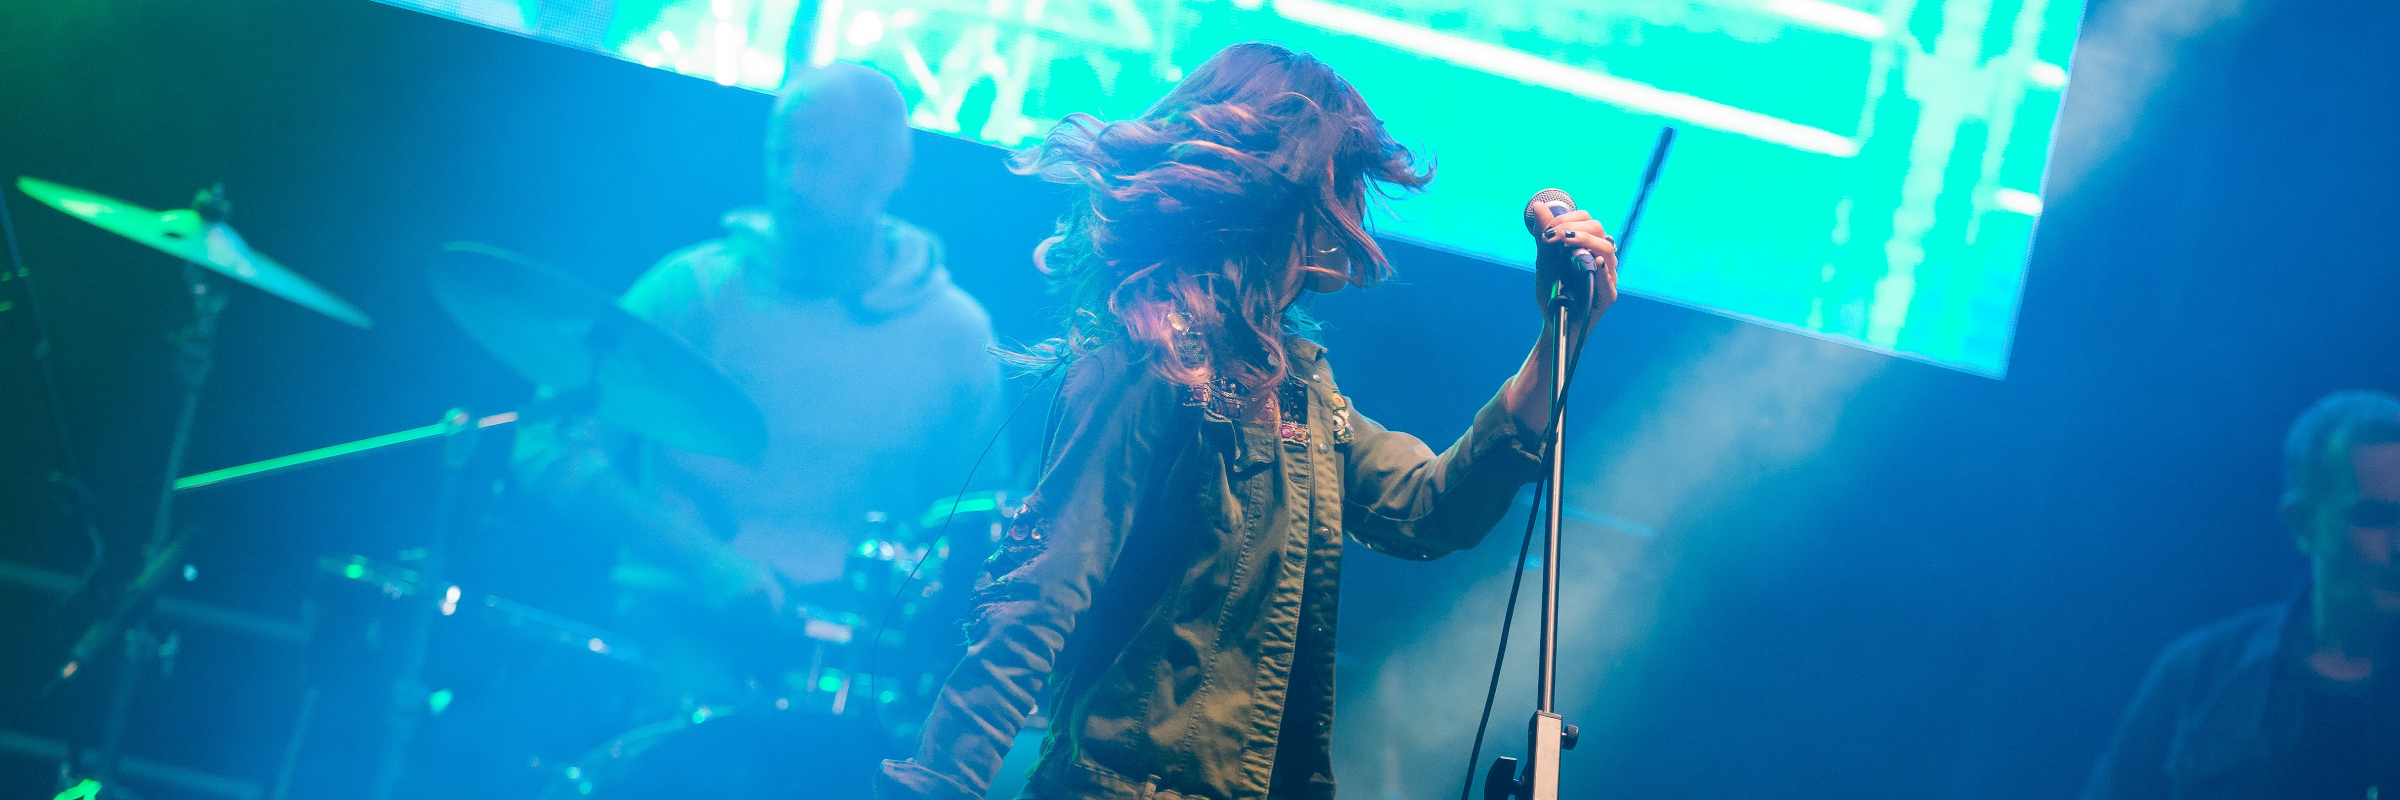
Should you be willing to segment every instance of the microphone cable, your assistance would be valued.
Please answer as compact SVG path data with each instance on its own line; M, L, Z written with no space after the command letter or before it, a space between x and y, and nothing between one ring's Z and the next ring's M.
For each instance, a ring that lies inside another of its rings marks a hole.
M1546 475L1536 484L1506 604L1494 661L1471 750L1459 800L1471 800L1480 760L1480 753L1496 698L1536 522L1545 508L1547 493L1560 491ZM1662 127L1623 226L1614 240L1616 256L1620 266L1657 180L1676 133L1674 126ZM1566 377L1558 387L1549 427L1544 430L1545 442L1563 419L1567 398L1588 340L1588 332L1584 342L1576 342L1567 362ZM1553 458L1563 458L1563 441L1561 451L1549 454Z
M949 498L949 507L941 525L927 542L928 550L945 535L981 465L1000 441L1008 428L1043 386L1055 375L1064 372L1066 364L1061 363L1043 372L1032 387L1028 387L972 463L959 490ZM871 713L880 720L881 709L874 692L875 668L882 640L892 616L916 578L926 559L921 557L913 562L907 575L895 589L879 618L868 648L863 672L865 700Z
M1535 486L1512 577L1495 656L1468 761L1468 765L1459 800L1470 800L1477 775L1481 749L1495 703L1527 561L1537 521L1542 519L1548 492L1557 490L1546 475ZM1544 432L1545 442L1562 420L1568 394L1588 340L1575 343L1573 352L1568 358L1567 381L1561 384L1552 409L1551 420ZM1551 457L1560 457L1564 453L1553 453Z

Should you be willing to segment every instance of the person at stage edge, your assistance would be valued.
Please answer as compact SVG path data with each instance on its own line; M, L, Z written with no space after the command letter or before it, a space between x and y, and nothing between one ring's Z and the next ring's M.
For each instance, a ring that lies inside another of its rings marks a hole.
M1549 332L1463 435L1442 454L1361 414L1341 392L1297 300L1302 293L1376 284L1390 267L1363 223L1370 193L1420 190L1431 179L1345 80L1312 56L1251 42L1221 50L1137 119L1108 124L1074 114L1011 162L1018 171L1083 189L1036 259L1066 300L1066 334L1018 354L1027 365L1065 369L1048 424L1040 479L977 585L965 659L945 680L911 759L885 762L875 785L881 798L979 798L987 792L1007 748L1039 704L1050 722L1022 798L1320 798L1335 794L1330 767L1337 585L1345 535L1398 558L1426 560L1478 544L1542 468L1553 359ZM1538 216L1536 295L1585 247L1600 263L1595 287L1570 301L1575 343L1616 296L1612 240L1582 211L1553 217L1546 208Z
M2285 440L2282 519L2312 567L2306 587L2287 600L2249 610L2195 631L2168 647L2149 672L2085 790L2087 800L2281 798L2296 800L2376 800L2383 788L2400 786L2400 682L2385 674L2400 667L2394 633L2400 624L2400 429L2400 399L2359 390L2326 396L2298 418Z
M628 555L614 573L620 588L715 608L744 595L782 603L784 588L833 585L870 512L907 515L954 491L1000 423L1002 377L986 310L950 281L935 237L884 212L906 174L912 151L902 97L891 79L864 67L836 64L795 74L776 98L766 143L766 204L725 213L725 236L670 254L638 280L619 301L625 309L692 344L726 372L765 414L768 439L763 454L750 463L656 447L624 447L621 434L580 418L528 426L514 453L517 475L537 496L593 532L621 543ZM675 612L661 610L663 624L674 625Z

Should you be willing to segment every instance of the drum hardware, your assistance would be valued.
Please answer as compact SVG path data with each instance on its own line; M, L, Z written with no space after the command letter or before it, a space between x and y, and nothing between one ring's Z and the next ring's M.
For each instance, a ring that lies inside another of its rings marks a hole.
M420 579L430 583L439 579L462 475L479 442L480 431L517 422L519 413L511 411L477 417L455 407L432 424L169 480L167 494L239 482L436 438L444 440L443 467L433 505L433 517L427 542L419 551L423 572L407 571L407 594ZM402 768L405 750L413 738L425 692L420 685L432 621L428 613L414 613L403 623L400 679L395 682L388 712L384 754L378 764L373 793L377 800L387 800ZM544 619L546 612L486 595L485 606L516 619ZM336 572L357 580L365 572L365 560L340 565ZM456 612L458 586L449 586L450 595L438 609L443 616ZM593 651L609 655L608 638L587 636ZM316 690L312 686L301 725L306 726L313 711ZM289 787L291 768L288 763L277 787ZM299 742L295 738L286 761L297 756ZM399 584L386 583L386 592L398 592ZM573 629L570 623L552 626L553 630Z
M57 783L62 793L52 797L72 797L131 796L121 785L107 785L94 778L79 777L79 772L98 766L91 753L62 740L20 731L0 729L0 753L59 763ZM233 800L262 800L265 791L256 782L128 755L123 757L117 771L124 777L185 790L180 796L213 796Z
M142 646L127 654L125 673L169 662L174 636L158 637L142 621L177 601L155 593L179 571L190 540L168 536L177 495L438 438L444 441L444 472L433 505L436 518L418 556L405 566L354 556L324 556L318 568L406 602L395 651L399 661L371 795L391 798L427 712L426 671L430 638L440 617L470 614L491 627L646 669L644 649L612 632L495 595L469 592L445 578L461 476L484 430L558 414L586 414L669 447L741 460L765 449L765 418L735 384L695 349L555 270L497 249L473 244L451 244L430 271L437 299L471 339L538 387L533 399L520 409L477 417L455 408L431 424L221 469L183 476L182 463L226 294L210 278L220 274L362 329L372 322L357 309L248 247L225 221L221 189L203 193L193 209L156 212L90 193L28 178L18 183L29 195L98 226L183 259L194 306L192 324L178 339L178 373L186 390L145 563L102 623L83 636L65 673L83 670L121 638ZM610 752L654 752L627 744L649 734L693 742L691 730L736 731L750 727L830 753L856 750L868 757L838 764L872 766L886 739L876 730L877 708L921 701L938 677L912 663L872 675L858 667L864 612L920 564L943 573L978 566L1004 523L932 541L900 519L886 517L852 554L846 577L854 592L780 614L774 627L810 645L785 663L807 666L751 683L753 698L735 704L702 706L669 728L648 727L613 739ZM129 676L111 698L111 721L98 759L75 759L93 765L94 794L114 794L117 765L133 776L136 759L121 758L115 749L134 696ZM1009 493L981 493L950 498L918 518L1012 514ZM278 798L287 792L319 690L312 685L274 785ZM939 579L925 585L896 621L924 622L947 600ZM911 622L883 633L885 643L940 640L937 632ZM630 797L627 780L601 780L596 788L608 796ZM569 767L605 774L605 763Z
M390 800L401 777L408 748L425 711L419 699L430 694L422 681L437 610L445 614L455 612L455 598L445 595L445 605L437 609L420 609L405 617L400 653L401 669L387 714L387 732L370 796L374 800ZM480 429L465 411L454 411L444 422L443 470L433 505L433 514L417 572L427 585L444 585L448 542L462 478L480 440Z
M254 644L306 645L312 638L305 606L299 622L194 601L168 593L163 587L151 592L149 615L165 623L256 638ZM199 765L165 763L128 752L119 754L116 771L122 781L142 782L237 799L261 800L262 792L257 783L194 767ZM92 776L100 763L98 750L24 731L0 729L0 752L57 763L61 767L62 789L82 788L97 793L106 787L113 795L124 796L123 783L108 788ZM83 583L77 575L14 562L0 561L0 585L18 591L65 597L79 590ZM192 576L182 564L153 574L168 585ZM153 657L144 660L163 669L174 656L156 658L155 649L166 646L166 640L153 641ZM76 661L78 673L91 661ZM94 640L106 645L109 635Z
M420 552L420 570L407 573L410 592L418 582L437 584L444 567L447 541L462 476L477 447L481 430L513 423L519 418L515 411L476 417L461 409L451 409L438 423L189 476L171 477L162 494L171 499L176 492L227 484L439 437L444 443L442 475L435 494L430 532ZM373 791L376 800L387 800L398 780L408 742L412 741L420 714L418 698L425 696L421 681L434 613L428 610L409 615L403 624L400 678L396 681L388 714L383 758L379 761ZM519 619L541 619L546 613L489 596L487 606ZM584 637L594 652L608 653L606 638ZM457 597L451 595L439 609L441 615L455 614ZM153 566L175 560L171 549L152 559ZM346 572L364 570L364 561L345 565L345 577L359 578ZM170 469L180 471L179 458L170 460ZM399 584L386 584L386 591L396 591Z
M481 430L517 422L515 411L476 417L461 409L451 409L438 423L170 480L165 492L169 494L259 477L438 437L443 440L442 472L432 506L432 518L427 539L418 552L419 570L377 573L405 575L407 581L385 583L384 589L398 597L413 593L417 585L441 585L450 528L463 475L479 443ZM372 797L387 800L399 777L407 747L413 737L421 713L419 700L428 694L421 685L434 616L456 613L457 586L448 586L449 595L438 609L424 609L406 616L400 636L401 675L395 682L388 711L383 755L378 763ZM518 618L533 618L544 613L487 596L489 607L518 612ZM334 570L354 580L364 576L368 563L361 557ZM605 638L587 637L595 652L604 652Z
M366 314L252 248L226 221L231 209L221 184L199 191L189 209L154 211L103 195L29 177L20 177L16 184L25 194L80 220L180 259L192 307L191 322L173 338L177 350L175 371L184 391L167 455L165 475L145 548L143 568L119 591L110 612L84 632L57 678L70 679L123 632L123 667L117 671L101 733L98 763L91 777L113 793L123 735L140 675L153 661L167 665L165 648L178 639L172 634L161 640L146 624L160 570L174 561L186 543L172 536L175 479L179 475L195 421L199 396L213 364L213 337L228 297L208 280L212 271L361 329L372 325Z
M431 609L437 616L471 615L494 627L510 630L528 639L545 642L629 664L641 665L641 648L622 635L525 604L490 594L468 594L460 585L443 585L439 591L427 592L431 586L419 571L358 555L319 557L318 567L321 572L372 586L380 593L395 600L415 599L416 603Z
M301 621L292 621L190 600L162 592L155 597L151 613L161 618L257 637L264 640L292 644L306 644L311 641L310 624L305 616ZM77 576L16 562L0 561L0 584L47 594L64 595L75 591L78 584Z
M737 458L753 457L765 447L764 418L746 396L703 355L563 274L497 248L464 243L450 245L429 271L437 298L454 321L487 351L538 386L535 398L522 409L477 418L455 409L433 424L170 480L169 493L238 482L437 437L445 439L444 474L435 504L436 519L415 570L353 558L321 562L320 566L354 580L372 580L393 597L410 597L424 587L443 586L440 598L413 604L400 635L400 671L388 710L383 750L369 794L378 800L388 800L399 783L409 745L426 710L423 677L433 620L467 606L500 625L627 663L640 663L640 649L614 634L490 594L468 601L460 588L441 580L460 474L474 451L481 430L519 422L527 412L542 416L587 413L656 441L691 451ZM855 623L809 618L801 626L813 639L846 640Z

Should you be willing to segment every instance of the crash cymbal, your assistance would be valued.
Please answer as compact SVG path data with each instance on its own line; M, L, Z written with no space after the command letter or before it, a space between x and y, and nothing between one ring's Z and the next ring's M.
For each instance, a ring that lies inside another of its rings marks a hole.
M601 419L659 442L692 452L742 459L754 458L766 446L765 420L755 403L706 357L681 340L621 309L614 301L561 272L498 248L464 242L448 244L430 271L436 296L450 316L481 346L522 375L561 397L581 397Z
M352 305L251 248L233 228L221 222L209 221L192 209L151 210L113 198L30 177L21 177L16 184L24 193L59 210L121 236L218 273L331 318L364 329L373 326L369 317Z

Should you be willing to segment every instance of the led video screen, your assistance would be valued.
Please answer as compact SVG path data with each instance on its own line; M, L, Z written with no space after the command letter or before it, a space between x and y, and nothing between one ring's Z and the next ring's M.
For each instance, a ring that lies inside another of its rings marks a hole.
M1519 266L1531 256L1517 213L1526 197L1549 185L1566 189L1604 221L1621 220L1659 127L1675 125L1679 136L1620 280L1626 291L1995 377L2004 375L2051 135L2083 3L2070 0L948 0L385 0L735 86L773 90L788 59L864 63L894 76L912 105L912 125L1006 147L1024 146L1072 111L1118 120L1137 114L1190 68L1227 43L1265 39L1317 54L1350 78L1399 138L1438 160L1432 191L1394 204L1377 220L1382 234Z

